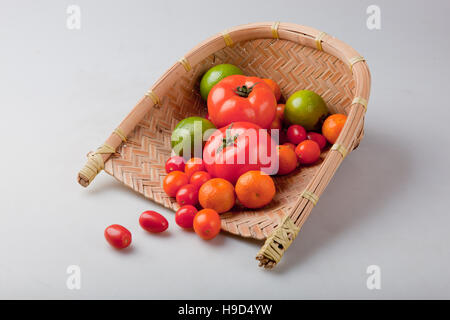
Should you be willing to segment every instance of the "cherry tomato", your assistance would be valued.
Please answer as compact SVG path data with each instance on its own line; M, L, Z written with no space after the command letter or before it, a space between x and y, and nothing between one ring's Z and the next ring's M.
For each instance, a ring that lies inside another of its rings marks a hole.
M209 93L207 103L208 110L212 123L218 128L226 126L234 122L240 121L253 123L265 129L269 128L275 116L277 103L275 96L269 85L259 78L255 77L248 77L241 75L232 75L223 79L213 87Z
M196 205L198 202L198 188L192 184L186 184L179 189L176 195L176 199L177 203L181 206L186 205Z
M279 119L284 120L284 114L285 104L278 104L276 110L276 115Z
M172 157L168 159L165 165L166 174L167 173L169 173L173 171L182 171L183 173L185 166L184 159L180 156L172 156Z
M220 232L221 226L221 222L219 214L215 210L211 209L202 209L195 215L193 224L194 230L199 236L205 240L209 240L215 237Z
M316 142L312 140L306 140L302 142L296 147L295 152L297 155L301 164L311 164L317 161L320 157L320 148L317 142Z
M295 170L297 166L298 162L297 156L293 149L291 147L284 145L280 145L282 146L278 146L277 153L278 151L279 162L279 166L277 174L279 175L283 175L288 174Z
M288 128L287 133L287 137L289 141L290 142L296 145L305 140L306 140L307 136L306 130L301 126L299 125L292 125Z
M281 144L290 148L294 151L295 151L296 145L292 144L294 143L287 142L285 143Z
M327 142L326 138L321 134L314 132L308 132L307 134L307 138L310 140L317 142L321 150L326 146Z
M168 227L168 222L166 218L160 214L154 211L145 211L140 215L139 222L142 228L149 232L155 233L159 233L165 231Z
M198 211L194 206L190 205L185 205L180 207L177 211L175 215L175 221L177 225L183 228L192 228L193 226L194 218Z
M193 173L191 177L189 182L193 185L198 189L202 186L201 185L212 178L210 174L208 172L204 171L198 171L194 173Z
M186 174L180 171L173 171L166 176L163 181L163 188L167 195L171 197L175 197L179 189L184 185L188 184L188 178Z
M192 175L194 173L200 171L205 171L205 168L203 160L199 158L192 158L188 160L185 165L185 172L189 179Z
M106 228L104 232L104 235L109 244L114 247L118 249L122 249L127 247L131 244L132 240L132 236L129 230L122 226L121 225L113 224Z

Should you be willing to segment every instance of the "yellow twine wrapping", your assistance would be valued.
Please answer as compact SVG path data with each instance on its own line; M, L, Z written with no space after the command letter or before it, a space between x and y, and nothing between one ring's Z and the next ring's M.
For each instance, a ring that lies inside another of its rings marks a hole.
M348 152L347 147L346 149L343 145L339 144L336 144L336 143L332 146L331 150L334 150L339 152L342 156L344 159L347 156Z
M278 30L280 22L274 22L271 27L272 35L273 38L278 39L279 39L279 35Z

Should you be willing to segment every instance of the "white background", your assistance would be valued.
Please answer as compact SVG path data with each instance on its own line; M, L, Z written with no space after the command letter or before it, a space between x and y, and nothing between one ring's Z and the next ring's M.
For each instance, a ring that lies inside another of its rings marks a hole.
M10 1L0 0L0 127L2 140L0 192L0 298L57 298L68 299L97 298L252 298L358 298L369 299L392 298L450 298L449 205L449 139L450 107L448 103L450 67L448 60L449 42L448 1L214 1ZM277 268L269 272L259 269L254 258L261 244L224 234L209 242L202 241L191 232L183 232L175 225L172 212L159 207L124 187L107 174L100 174L88 189L81 188L76 182L76 174L84 163L86 153L101 144L157 78L181 56L199 42L231 26L259 21L284 21L313 26L347 42L366 57L372 73L372 93L366 120L366 135L359 148L344 161L301 232ZM109 247L103 237L104 227L114 223L123 224L133 232L133 244L129 251L118 252ZM138 226L139 213L154 208L167 217L171 225L168 232L160 235L149 235ZM81 30L67 30L66 9L71 3L81 7ZM368 31L366 8L373 3L381 7L381 30ZM366 268L373 263L381 268L381 290L368 290ZM66 267L79 264L81 271L81 290L68 290Z

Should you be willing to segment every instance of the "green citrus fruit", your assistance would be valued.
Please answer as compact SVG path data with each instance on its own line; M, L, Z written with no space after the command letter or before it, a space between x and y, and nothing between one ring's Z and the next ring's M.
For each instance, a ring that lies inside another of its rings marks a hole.
M219 64L209 69L203 76L200 83L200 92L203 99L207 102L208 95L213 86L219 82L226 77L232 75L243 75L242 70L235 66L231 64Z
M284 115L285 120L289 123L303 126L307 131L319 129L329 112L325 103L321 96L312 91L306 90L300 90L291 95L287 101L285 106Z
M195 155L195 156L202 157L202 148L211 134L216 128L213 123L206 119L201 117L188 117L179 122L172 133L171 140L172 148L176 155L181 155L188 159Z

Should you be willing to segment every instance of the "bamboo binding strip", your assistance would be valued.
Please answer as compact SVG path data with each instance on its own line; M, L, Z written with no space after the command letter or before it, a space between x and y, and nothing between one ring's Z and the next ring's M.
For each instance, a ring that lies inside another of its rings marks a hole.
M170 133L180 116L185 117L203 113L199 96L193 89L201 74L214 63L235 63L252 74L274 78L281 86L284 96L303 88L315 90L315 82L335 86L346 86L344 90L335 87L317 88L318 93L325 96L327 102L339 107L333 111L347 114L347 121L335 145L326 155L322 163L312 168L302 168L300 172L311 172L307 181L299 181L301 174L278 178L277 192L284 187L282 197L291 188L286 197L256 213L249 212L237 217L222 215L223 229L238 235L260 239L266 238L266 242L257 255L260 265L266 268L272 268L279 262L286 250L295 238L345 156L362 138L365 113L370 91L370 73L364 58L352 48L339 40L315 29L290 23L264 22L235 27L214 36L198 45L176 62L152 87L119 125L100 148L88 155L88 161L78 175L78 182L85 187L93 181L97 173L103 169L127 185L148 198L174 210L176 202L163 194L161 187L165 161L170 154ZM314 63L314 59L329 59L334 58L331 63ZM304 65L298 74L294 65L300 61ZM283 68L284 59L288 59L289 68ZM282 52L276 59L271 59L271 55ZM300 184L305 191L295 191ZM310 54L315 50L321 51L318 55ZM305 84L302 88L295 87L299 83ZM181 107L177 101L187 102ZM314 80L328 75L327 79ZM352 81L349 86L342 81ZM132 158L135 149L137 158ZM304 83L311 77L312 81Z

